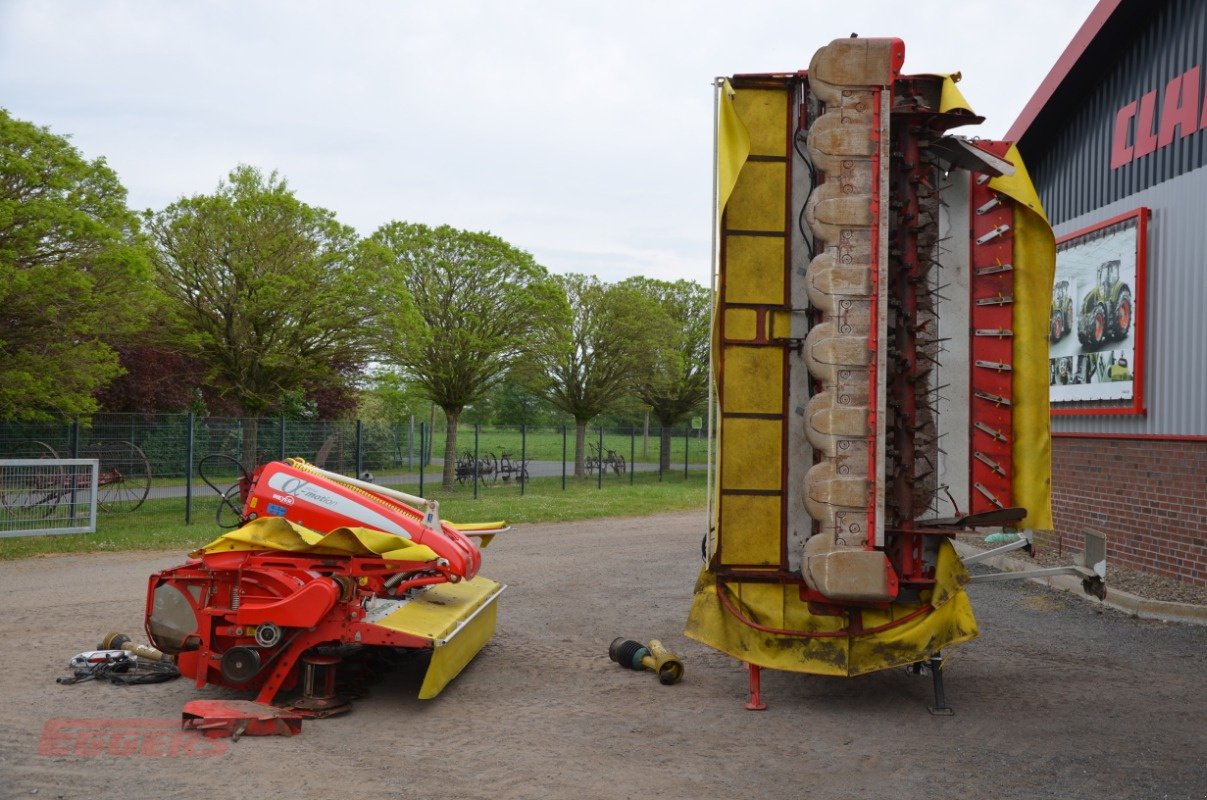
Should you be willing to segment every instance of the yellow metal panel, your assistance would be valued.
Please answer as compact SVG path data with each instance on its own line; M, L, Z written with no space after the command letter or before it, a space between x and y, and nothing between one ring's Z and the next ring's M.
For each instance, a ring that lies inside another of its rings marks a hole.
M726 257L724 282L725 302L734 303L769 304L782 305L784 298L784 285L785 263L784 240L778 237L727 236L725 240Z
M792 320L790 312L773 312L770 316L770 336L777 339L788 339L791 335L791 324Z
M721 485L723 489L753 489L782 490L782 423L777 420L749 419L727 419L724 435L721 439L724 456L721 466Z
M500 587L498 583L482 577L478 577L472 580L435 585L419 596L376 622L379 626L435 641L449 636L459 623L468 617L484 603L493 600Z
M721 546L721 556L724 564L773 565L780 563L781 498L776 496L722 495L720 512L721 526L724 536Z
M767 231L783 231L785 226L786 168L783 163L748 161L742 170L727 205L727 229Z
M754 340L757 335L757 313L752 309L731 309L725 310L724 325L724 334L727 339Z
M737 89L733 98L733 106L748 132L750 153L758 155L785 155L787 150L787 125L788 99L784 89Z
M783 414L782 379L783 350L772 347L749 347L739 346L725 346L722 391L722 412Z
M376 622L378 626L424 638L433 643L433 655L419 693L419 699L429 699L437 695L473 658L494 634L497 611L496 601L503 588L500 584L482 577L455 584L439 584Z
M497 604L493 601L460 630L454 638L435 648L418 695L421 700L432 699L461 672L494 635L497 618Z

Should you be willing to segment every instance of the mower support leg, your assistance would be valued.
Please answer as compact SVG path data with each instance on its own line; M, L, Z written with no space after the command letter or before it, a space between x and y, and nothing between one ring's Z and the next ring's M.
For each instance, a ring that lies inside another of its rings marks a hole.
M927 708L932 715L954 716L954 710L947 703L945 696L943 682L943 671L941 654L937 652L929 659L929 665L932 676L935 704Z
M747 710L757 711L766 710L767 706L761 701L760 667L752 663L747 663L749 678L749 699L745 706Z

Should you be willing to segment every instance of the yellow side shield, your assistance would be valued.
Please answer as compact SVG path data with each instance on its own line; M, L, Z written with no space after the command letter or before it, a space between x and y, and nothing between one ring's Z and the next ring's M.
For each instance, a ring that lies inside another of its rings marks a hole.
M713 572L701 571L685 635L742 661L771 669L837 676L854 676L921 661L942 649L975 638L978 629L964 586L969 577L951 543L943 540L940 545L936 567L936 587L922 603L896 603L885 610L862 610L859 629L852 627L851 615L827 616L813 614L799 598L797 586L772 583L720 583Z
M419 694L419 699L432 699L456 677L493 636L496 627L497 599L506 586L482 577L477 577L472 580L435 586L373 624L381 627L426 639L432 643L432 657Z

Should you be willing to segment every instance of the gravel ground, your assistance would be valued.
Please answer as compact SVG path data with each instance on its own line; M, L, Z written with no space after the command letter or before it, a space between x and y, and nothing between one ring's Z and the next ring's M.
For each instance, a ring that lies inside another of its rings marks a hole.
M899 668L853 679L764 671L765 712L745 711L747 680L740 663L683 637L706 515L695 513L582 523L520 526L487 549L483 573L510 586L500 601L498 633L474 661L435 701L417 701L418 675L404 673L379 683L347 715L305 723L300 736L207 740L179 731L180 709L187 700L231 695L182 680L150 686L55 685L69 658L110 630L140 631L147 575L181 559L165 552L71 555L0 563L0 729L0 798L127 798L137 795L166 800L333 797L479 800L709 798L993 798L997 800L1203 800L1207 786L1203 721L1207 716L1207 628L1146 621L1028 582L976 584L968 589L982 635L945 653L946 694L955 716L930 716L931 680ZM678 686L661 686L651 674L622 670L607 658L608 645L616 636L661 640L684 660L686 675Z
M1207 587L1196 586L1113 563L1108 558L1106 583L1108 592L1115 589L1147 599L1201 605L1207 605ZM1068 565L1075 563L1080 554L1067 551L1059 553L1054 547L1036 547L1033 559L1037 568ZM984 549L1000 546L985 544L983 534L958 536L961 542ZM1029 558L1023 551L1009 554L1021 560Z

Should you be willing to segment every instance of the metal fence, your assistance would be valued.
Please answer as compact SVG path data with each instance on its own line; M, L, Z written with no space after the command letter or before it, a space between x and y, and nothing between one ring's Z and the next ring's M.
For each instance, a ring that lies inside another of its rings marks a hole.
M0 458L0 537L55 534L90 533L96 530L98 487L98 461L94 459L10 459Z
M21 459L90 458L98 461L99 484L96 490L101 513L133 512L172 505L190 523L195 512L212 513L241 468L297 456L328 470L424 494L441 488L447 432L443 425L430 426L412 419L400 422L355 420L301 421L278 418L235 418L201 417L190 414L105 414L68 422L52 423L0 422L0 458ZM705 469L708 443L702 431L690 429L587 429L580 475L576 476L576 432L574 427L480 426L461 425L457 430L454 465L455 490L479 496L482 491L513 490L523 494L536 478L566 488L573 482L591 482L600 489L643 481L680 480Z

